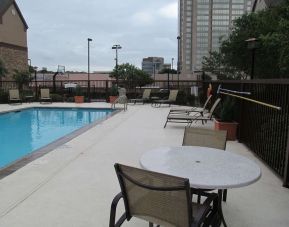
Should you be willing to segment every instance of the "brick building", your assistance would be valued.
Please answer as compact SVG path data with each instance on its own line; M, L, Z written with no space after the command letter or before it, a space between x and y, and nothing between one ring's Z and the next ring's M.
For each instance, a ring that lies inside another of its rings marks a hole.
M26 22L15 0L1 0L0 3L0 57L4 63L9 72L8 75L8 79L12 75L15 69L21 71L28 70L28 59L27 36L27 31L28 27Z

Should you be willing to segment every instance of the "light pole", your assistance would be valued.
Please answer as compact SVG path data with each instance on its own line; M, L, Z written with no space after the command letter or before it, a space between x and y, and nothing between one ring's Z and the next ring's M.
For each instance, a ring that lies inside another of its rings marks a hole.
M154 81L154 85L156 85L155 81L156 77L155 79L156 73L156 63L153 63L153 71Z
M115 67L116 71L116 75L117 87L118 89L118 82L119 84L118 78L119 80L118 76L119 78L118 73L118 50L122 48L119 44L116 44L112 46L113 47L111 48L116 50L116 59L115 57L116 65Z
M178 36L177 39L178 43L178 47L177 60L177 75L178 79L177 77L178 81L178 89L179 87L179 81L180 67L180 38L182 37Z
M248 42L247 43L247 48L252 51L251 70L251 79L254 79L254 75L255 63L255 52L258 47L258 41L260 41L256 38L251 38L244 41Z
M87 39L88 43L88 102L92 101L91 100L90 95L90 42L93 40L90 38Z
M174 85L174 74L173 70L174 64L174 58L172 58L171 70L172 76L172 82Z

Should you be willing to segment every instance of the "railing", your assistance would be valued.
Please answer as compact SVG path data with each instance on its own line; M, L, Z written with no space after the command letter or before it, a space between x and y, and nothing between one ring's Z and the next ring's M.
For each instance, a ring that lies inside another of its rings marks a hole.
M235 119L239 123L238 134L238 140L246 145L280 176L284 179L284 186L289 187L289 96L289 80L283 80L223 81L170 81L162 80L164 81L155 81L152 86L154 92L160 89L178 89L185 93L190 93L190 86L199 86L199 99L203 102L206 98L206 91L209 83L211 83L215 92L214 96L217 97L216 91L220 83L223 88L241 91L249 91L252 93L249 97L260 101L276 105L282 107L281 111L273 109L243 100L238 100L236 104L237 112ZM101 81L90 81L91 86L90 90L92 98L107 98L109 93L109 89L115 81L109 80ZM56 81L56 89L55 93L62 94L67 94L68 90L64 88L64 84L70 82L76 83L82 87L84 94L87 94L87 80L79 81ZM37 93L41 87L49 87L53 92L53 81L37 81L37 90L34 81L30 83L29 88L33 90ZM131 98L142 93L142 89L135 86L133 82L126 87ZM6 90L17 87L15 82L9 81L2 81L2 89ZM120 84L124 83L120 80Z

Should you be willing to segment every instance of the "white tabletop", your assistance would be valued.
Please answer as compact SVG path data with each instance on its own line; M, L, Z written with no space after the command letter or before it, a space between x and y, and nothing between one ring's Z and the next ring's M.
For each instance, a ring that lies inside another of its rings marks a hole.
M225 189L242 187L253 183L261 177L261 171L258 165L254 162L245 157L226 151L211 148L192 146L183 146L181 147L164 147L152 150L144 153L140 160L142 168L153 171L189 179L191 187L207 189Z

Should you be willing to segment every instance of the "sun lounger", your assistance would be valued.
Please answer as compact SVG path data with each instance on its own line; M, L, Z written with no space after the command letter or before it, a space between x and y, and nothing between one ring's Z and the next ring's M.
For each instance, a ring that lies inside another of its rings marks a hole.
M218 98L213 105L209 112L205 115L200 114L196 115L196 114L192 116L193 115L186 115L188 114L181 115L173 114L169 114L167 117L166 124L165 122L164 128L165 128L168 122L181 123L187 123L189 127L194 122L201 121L202 123L203 124L207 122L208 120L212 120L213 114L215 110L215 109L221 100L222 99Z
M170 107L171 105L171 104L175 103L177 98L178 90L170 90L170 94L168 98L168 99L159 100L155 100L153 104L155 105L153 106L160 107L161 105L162 104L169 104Z
M52 103L52 100L50 96L50 90L48 89L41 89L40 92L40 103L47 102Z
M20 99L19 90L17 89L12 89L10 90L9 91L9 102L12 103L10 102L16 103L20 103L20 104L22 103L22 99Z
M207 99L202 108L197 107L187 108L171 108L169 114L188 114L192 112L203 113L205 113L207 109L208 104L212 97L212 95L210 95Z
M142 98L136 99L130 99L130 103L131 102L135 104L138 102L143 103L143 104L148 101L150 100L151 89L145 89L143 93L143 94Z

